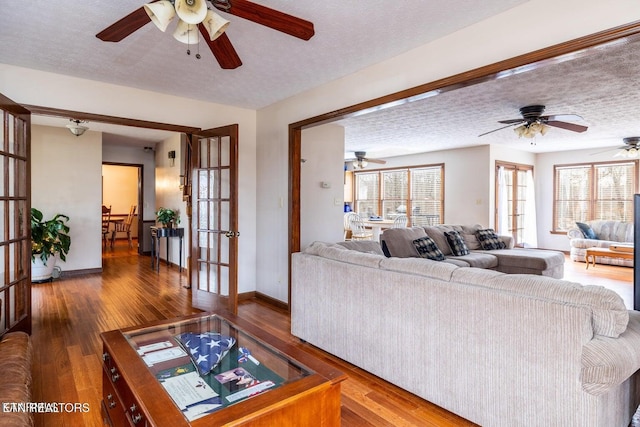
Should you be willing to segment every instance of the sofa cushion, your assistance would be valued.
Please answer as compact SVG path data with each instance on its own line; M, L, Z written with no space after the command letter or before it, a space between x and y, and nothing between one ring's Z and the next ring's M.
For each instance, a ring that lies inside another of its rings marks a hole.
M423 227L411 227L409 228L393 228L382 231L381 239L388 252L388 256L404 258L409 257L420 257L420 256L412 242L419 238L427 236Z
M514 249L493 250L485 252L498 258L499 266L523 268L523 273L529 270L534 270L543 271L564 264L565 260L564 254L558 251L523 248L512 248Z
M498 258L489 253L479 252L475 251L463 256L448 256L447 259L452 260L458 260L463 261L467 263L472 267L481 268L492 269L497 267L499 263Z
M360 252L375 254L380 255L384 255L380 243L370 240L352 240L350 241L338 242L337 245L344 247L347 249L354 250Z
M454 256L461 256L469 254L469 250L464 241L461 235L458 231L454 230L453 231L445 232L444 234L447 240L448 245L451 251Z
M428 226L424 227L424 230L428 236L432 238L436 244L446 257L446 255L451 255L452 253L450 248L446 237L444 233L454 231L462 231L462 227L453 225L447 225L439 224L441 225Z
M324 258L331 259L357 265L361 265L374 268L378 268L381 260L385 257L378 254L361 252L347 249L343 246L336 244L330 244L322 242L314 242L302 251L305 253L320 256Z
M584 286L578 283L555 279L549 277L526 274L506 274L471 284L512 292L518 294L588 307L592 312L593 329L595 334L611 337L617 337L626 330L629 320L629 313L621 297L613 291L599 286L588 285Z
M489 250L506 249L506 245L497 235L493 229L489 228L490 229L483 229L476 232L477 237L483 250Z
M451 281L459 283L470 284L476 284L484 282L482 281L490 280L496 277L501 276L505 274L497 271L488 269L472 268L459 268L452 273Z
M384 258L379 265L381 269L429 277L449 282L454 271L461 269L450 263L419 258Z
M444 255L438 247L432 238L426 236L413 240L413 243L420 257L430 259L436 261L441 261L445 259Z
M580 229L583 234L585 238L590 239L594 239L594 240L598 239L598 238L593 230L590 225L580 222L576 222L577 227Z

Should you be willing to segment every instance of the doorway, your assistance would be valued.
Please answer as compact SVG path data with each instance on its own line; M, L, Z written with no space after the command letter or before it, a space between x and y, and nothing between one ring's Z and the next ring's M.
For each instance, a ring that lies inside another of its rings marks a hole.
M142 221L144 217L143 207L144 193L143 176L144 168L143 164L132 164L103 162L102 169L102 204L111 208L111 222L124 221L133 207L135 207L135 214L130 231L132 239L133 248L139 255L143 253L142 235L143 227ZM116 233L116 241L128 236L124 233ZM114 249L110 242L104 252ZM114 225L110 225L113 232Z

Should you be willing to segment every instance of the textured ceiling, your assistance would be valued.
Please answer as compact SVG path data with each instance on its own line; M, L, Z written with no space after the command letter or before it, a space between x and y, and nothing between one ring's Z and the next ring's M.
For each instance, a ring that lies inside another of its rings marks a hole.
M231 15L223 14L231 22L226 32L243 62L242 66L233 70L222 70L204 44L200 46L201 60L186 55L186 46L172 38L173 23L164 34L150 23L118 43L103 42L94 35L119 19L142 6L143 0L100 1L96 0L21 1L6 0L0 17L0 62L40 70L245 108L258 109L397 55L526 2L526 0L485 0L480 4L470 0L400 0L390 3L385 0L352 1L336 0L255 0L260 4L314 22L315 34L309 41L303 41ZM120 141L131 129L110 128L110 134ZM34 117L34 124L63 125L67 123ZM157 138L158 134L136 131L137 137ZM91 129L105 128L91 123Z
M200 45L201 60L186 55L186 46L172 38L173 24L164 34L150 23L118 43L103 42L95 37L97 33L144 4L143 0L93 1L62 0L45 2L10 0L4 2L0 22L0 62L20 66L229 105L257 109L354 72L465 27L520 4L526 0L485 0L480 7L470 0L398 0L391 5L385 0L350 1L338 0L260 0L255 2L313 22L316 34L308 41L303 41L229 14L220 13L231 22L226 32L243 62L242 66L233 70L222 70L204 43Z
M368 157L384 157L488 144L501 144L525 151L544 152L602 147L620 146L624 137L640 135L640 104L637 97L640 92L640 42L616 43L576 55L571 55L556 63L443 93L436 96L337 122L344 126L348 150L365 151ZM546 105L545 115L574 114L581 116L584 120L574 122L590 127L585 133L577 133L552 127L545 136L538 136L534 139L518 138L511 127L481 137L477 135L505 126L497 121L520 118L519 108L534 104ZM352 157L354 153L348 152L345 157Z
M7 0L0 19L0 62L29 68L235 106L258 109L404 52L525 2L521 0L485 0L481 6L470 0L399 0L391 6L384 0L353 1L261 0L256 2L314 22L316 34L310 41L303 41L230 15L224 15L232 22L226 32L244 64L235 70L222 70L205 46L201 46L202 60L186 55L186 46L172 39L170 29L164 34L150 23L119 43L105 43L96 38L95 34L143 4L141 0L28 2ZM640 135L640 125L633 119L639 116L640 104L636 99L640 79L634 79L640 64L640 49L631 45L617 45L593 55L441 94L427 99L341 121L345 127L347 151L367 151L370 157L383 157L493 143L536 152L620 145L622 137ZM540 103L547 106L546 114L579 114L590 128L582 135L555 128L532 145L530 140L518 139L509 128L478 138L478 134L500 127L498 120L517 118L520 106ZM166 137L164 132L91 123L91 129L105 132L105 142L115 143L149 145ZM33 123L55 126L68 124L64 120L38 116Z

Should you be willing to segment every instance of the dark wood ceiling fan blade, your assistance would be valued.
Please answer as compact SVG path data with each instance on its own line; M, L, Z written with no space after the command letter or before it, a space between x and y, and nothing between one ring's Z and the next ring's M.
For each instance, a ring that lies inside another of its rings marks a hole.
M209 35L202 24L197 24L201 34L208 45L211 51L222 69L234 69L242 65L242 62L227 35L224 33L214 40L212 42L209 38Z
M229 7L225 6L223 1L219 2L213 1L212 4L220 10L265 26L304 40L308 40L315 34L313 23L305 20L261 5L245 0L228 0Z
M586 126L580 125L566 122L550 120L543 122L547 125L550 126L564 129L580 133L584 132L589 128Z
M142 6L97 34L96 37L104 41L113 42L118 42L120 41L150 22L152 21Z
M497 122L500 123L505 124L509 124L524 123L525 121L524 119L520 118L521 119L502 120Z

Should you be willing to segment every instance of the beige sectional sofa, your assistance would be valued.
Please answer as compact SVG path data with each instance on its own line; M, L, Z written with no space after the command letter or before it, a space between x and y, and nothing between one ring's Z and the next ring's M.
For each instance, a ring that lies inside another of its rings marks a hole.
M446 258L445 262L451 263L461 267L473 267L491 269L506 273L534 274L558 278L563 278L565 257L563 253L556 251L533 249L514 248L512 236L498 236L503 242L506 248L494 250L482 250L479 242L476 236L478 231L484 228L480 225L438 225L426 227L398 228L385 230L381 237L381 244L386 255L396 257L421 257L412 242L416 239L427 235L432 238ZM444 234L444 232L456 231L460 234L470 251L468 255L454 256Z
M634 224L629 222L597 220L598 221L586 221L585 224L589 225L598 239L588 239L577 226L568 230L567 236L570 240L570 259L573 261L585 262L586 249L594 247L603 248L608 248L612 245L620 244L632 246L634 241ZM595 263L633 267L633 259L627 259L612 257L596 257Z
M598 286L587 286L542 276L503 273L486 269L460 267L449 263L413 258L386 258L374 242L351 242L347 247L316 242L302 252L292 254L291 332L296 336L423 398L485 427L500 426L627 427L640 401L640 312L627 311L621 298L614 292Z

